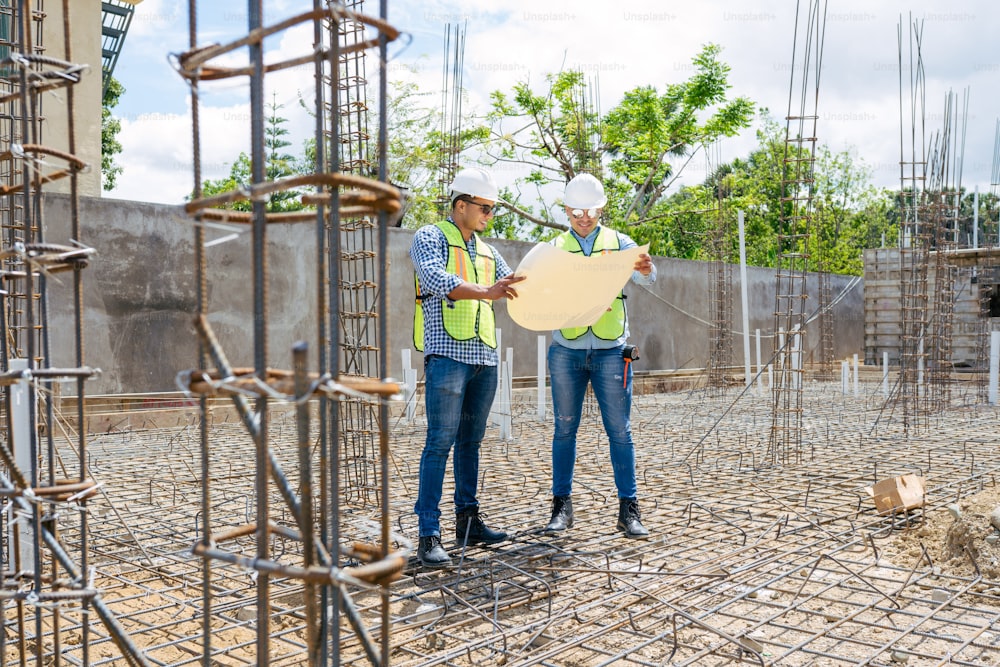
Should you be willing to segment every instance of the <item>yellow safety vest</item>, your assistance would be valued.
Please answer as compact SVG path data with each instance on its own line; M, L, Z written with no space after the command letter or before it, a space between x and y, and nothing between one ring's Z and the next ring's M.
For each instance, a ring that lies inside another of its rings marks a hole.
M596 323L589 327L578 327L561 329L560 333L568 340L574 340L584 335L588 330L592 331L597 338L604 340L615 340L624 335L627 317L624 302L624 294L620 292L609 308ZM590 256L619 251L620 247L618 235L614 230L601 225ZM555 247L581 255L583 251L578 240L571 232L567 231L556 237L554 241Z
M448 243L447 273L458 276L464 281L488 287L496 282L496 261L491 247L475 235L476 259L472 261L465 240L456 225L448 220L435 224L444 233ZM466 299L455 301L453 307L449 307L446 299L442 299L442 313L444 329L451 338L457 341L469 341L477 338L490 348L496 349L495 316L492 301L485 299ZM420 352L424 349L424 335L422 299L434 297L421 295L418 275L414 273L416 297L415 302L413 339L415 348Z

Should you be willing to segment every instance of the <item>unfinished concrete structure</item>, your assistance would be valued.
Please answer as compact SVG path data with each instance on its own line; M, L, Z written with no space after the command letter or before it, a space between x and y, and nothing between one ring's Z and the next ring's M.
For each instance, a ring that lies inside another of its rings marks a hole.
M46 356L27 355L31 375L11 368L13 354L5 353L4 416L12 423L18 388L48 399L53 379L68 377L74 398L40 401L46 416L28 442L41 442L37 483L13 460L14 428L5 431L3 617L0 654L3 664L112 664L686 665L993 664L1000 649L1000 556L981 508L997 499L996 407L984 403L972 385L957 386L918 439L894 410L889 378L858 369L852 386L817 381L806 364L801 369L799 450L793 460L773 461L774 400L765 375L744 387L741 366L731 369L735 384L706 390L702 374L684 355L693 344L705 360L710 329L707 266L657 260L667 292L638 291L634 324L658 373L643 373L633 414L640 486L652 539L632 542L612 534L605 522L615 502L597 410L588 404L580 441L578 524L562 538L539 535L546 509L551 422L531 389L511 395L511 431L490 428L484 446L480 497L492 520L515 533L509 543L462 552L456 568L433 573L412 567L405 558L414 533L415 471L424 434L419 393L412 414L387 397L400 389L391 382L345 377L336 286L355 281L341 270L343 218L369 216L381 299L378 344L398 353L412 320L406 231L387 229L399 193L377 181L341 175L330 155L303 181L266 183L259 172L250 193L258 205L250 216L211 207L245 192L194 200L185 208L194 222L222 221L252 229L239 243L212 245L214 227L176 223L190 240L181 249L152 213L175 214L170 207L123 207L120 226L101 225L120 250L139 238L182 266L169 289L141 298L115 291L114 275L79 284L87 250L20 246L17 233L57 228L59 238L90 239L84 218L100 219L100 203L27 188L28 210L68 211L74 237L63 231L63 215L24 226L4 242L9 282L25 284L65 267L77 278L72 285L46 282L38 300L69 302L54 316L78 322L60 351L82 347L84 322L108 338L96 349L121 388L150 380L152 372L127 373L142 359L185 389L173 394L88 398L91 372L81 358L61 369ZM200 49L193 18L191 50L180 59L197 109L200 91L222 77L249 77L257 165L263 114L261 81L286 63L263 63L261 41L293 24L312 24L317 48L301 57L316 66L317 99L329 99L341 42L333 35L344 20L369 26L357 48L381 49L397 30L385 21L318 2L312 11L266 27L252 4L247 40ZM342 397L376 399L380 418L374 499L343 469L354 459L338 432ZM866 492L876 481L917 473L927 486L921 507L878 508ZM829 302L843 322L842 358L861 345L858 282L831 277L838 297ZM282 218L266 213L262 198L277 188L315 184L315 212ZM775 273L754 270L750 306L770 336ZM14 338L33 345L32 311L5 300L4 323L26 321ZM236 48L249 50L251 65L243 71L214 66L214 59ZM504 337L529 369L534 339ZM183 340L181 364L168 352L170 339ZM128 357L119 356L124 340L141 339ZM939 532L935 517L961 516ZM135 336L112 336L125 326L134 326ZM286 301L309 302L304 315ZM379 378L391 374L383 353ZM810 296L816 276L802 276ZM194 182L200 183L196 140Z

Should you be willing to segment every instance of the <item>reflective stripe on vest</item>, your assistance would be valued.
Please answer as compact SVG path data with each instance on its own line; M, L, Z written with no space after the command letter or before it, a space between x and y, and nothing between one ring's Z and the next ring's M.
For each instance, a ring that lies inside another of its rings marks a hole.
M616 340L624 335L627 315L624 303L624 295L620 292L608 309L597 322L589 327L578 327L561 329L560 333L568 340L574 340L584 335L588 330L592 331L597 338L604 340ZM590 256L620 251L620 244L618 235L614 230L601 225ZM555 247L581 255L583 251L578 240L571 232L567 231L556 237L554 241Z
M448 245L447 273L458 276L464 281L488 287L496 282L496 263L492 248L475 235L476 258L473 262L462 234L455 224L448 220L435 224L445 235ZM495 315L492 302L488 300L466 299L455 301L450 308L447 299L442 299L442 313L444 329L451 338L457 341L466 341L478 339L490 348L496 349ZM415 350L424 351L423 307L421 302L425 298L437 298L431 295L421 296L418 276L415 272L414 278L416 297L415 301L413 338Z

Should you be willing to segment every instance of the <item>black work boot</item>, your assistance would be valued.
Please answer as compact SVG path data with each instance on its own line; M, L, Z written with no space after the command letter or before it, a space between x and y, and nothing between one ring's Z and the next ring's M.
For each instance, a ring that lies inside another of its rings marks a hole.
M433 568L443 568L451 565L451 560L448 554L443 547L439 535L432 535L430 536L423 536L419 538L417 557L419 561L424 567Z
M456 513L456 538L460 546L464 545L485 544L494 544L508 539L507 533L491 529L486 526L479 514L478 509L472 509Z
M649 532L642 524L640 520L640 513L637 499L629 499L621 498L620 502L617 528L624 531L626 537L642 539L649 536Z
M543 534L552 535L562 532L573 526L574 518L571 497L567 496L554 496L552 503L552 511L550 521L543 530Z

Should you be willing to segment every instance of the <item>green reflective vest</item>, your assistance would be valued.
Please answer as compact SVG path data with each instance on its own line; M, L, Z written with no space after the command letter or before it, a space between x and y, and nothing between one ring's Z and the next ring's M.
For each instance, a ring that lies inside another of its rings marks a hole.
M578 327L561 329L560 333L568 340L574 340L584 335L588 330L592 331L597 338L604 340L616 340L624 334L626 323L626 313L623 293L620 292L609 308L596 323L588 327ZM590 256L620 251L618 235L615 230L601 225ZM556 237L554 241L555 247L574 253L582 254L583 252L578 240L571 232L567 231Z
M475 234L476 260L472 261L465 240L456 225L449 221L443 221L435 225L444 233L448 243L447 273L458 276L464 281L488 287L496 282L496 263L492 249ZM463 299L454 302L453 307L449 307L446 299L442 299L442 313L444 329L451 338L457 341L469 341L477 338L490 348L496 349L495 316L492 301L485 299ZM419 352L424 350L424 335L422 299L435 297L421 295L418 276L415 272L414 276L416 296L414 314L414 346Z

